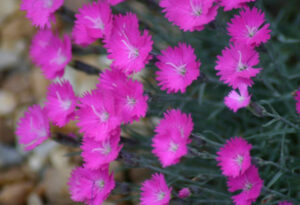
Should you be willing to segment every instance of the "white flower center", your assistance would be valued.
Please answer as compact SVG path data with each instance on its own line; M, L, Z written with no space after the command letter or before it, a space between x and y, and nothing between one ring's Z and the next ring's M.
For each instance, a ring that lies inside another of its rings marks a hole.
M109 143L110 142L104 142L102 145L102 147L92 149L91 153L92 152L99 152L103 154L104 155L108 155L111 151L111 147Z
M161 192L157 193L157 200L159 201L163 200L166 194L164 193L166 192L160 191Z
M242 56L241 51L238 51L239 55L239 59L237 69L238 71L242 71L248 68L248 66L242 63Z
M198 17L199 16L202 14L202 9L201 5L195 5L193 1L194 0L190 0L190 5L192 9L192 14Z
M171 141L169 145L169 151L174 152L176 152L178 150L179 146L179 145L175 143L172 141Z
M109 118L109 113L105 111L105 110L100 113L98 112L94 106L93 104L91 107L94 113L97 117L100 117L98 118L102 121L100 122L106 122Z
M65 63L67 59L67 58L66 56L62 54L62 50L60 47L57 53L57 56L49 62L51 63L55 63L59 65L61 65Z
M236 162L241 169L242 166L242 162L243 164L244 157L240 155L237 155L237 157L235 159Z
M183 65L178 66L170 62L167 62L166 65L169 65L173 67L180 75L184 76L185 75L187 71L186 68L186 64L181 64Z
M246 25L247 31L248 31L248 35L249 37L253 37L256 33L257 31L257 27L250 27Z
M251 188L252 190L253 184L249 182L248 182L247 182L244 187L244 190L249 191Z
M62 99L58 91L56 91L56 95L58 100L60 104L60 107L64 110L68 110L70 107L72 103L70 100L62 100Z
M127 97L127 105L131 106L129 107L134 107L136 103L136 100L135 99L128 96Z
M103 189L105 185L105 184L104 180L100 179L101 180L96 181L96 185L101 189Z
M84 16L84 18L92 22L93 24L93 28L99 29L102 30L104 29L104 24L101 18L100 17L96 18L93 18L89 16Z

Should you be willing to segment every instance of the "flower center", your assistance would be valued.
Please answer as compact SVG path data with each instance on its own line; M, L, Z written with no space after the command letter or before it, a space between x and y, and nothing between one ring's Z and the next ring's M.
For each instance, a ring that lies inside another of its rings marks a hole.
M172 141L171 141L169 145L169 151L174 152L176 152L178 150L179 146L179 145L175 143Z
M67 59L66 56L65 57L62 53L62 49L60 47L59 50L58 50L56 58L53 59L49 62L51 63L55 63L59 65L61 65L66 62Z
M186 64L183 64L179 66L177 66L174 64L170 62L167 62L166 65L169 65L173 67L180 75L184 76L185 75L187 71L186 68Z
M160 191L161 192L157 193L157 200L159 201L163 200L166 194L164 193L166 192Z
M101 189L103 189L105 184L104 180L100 179L101 180L96 181L96 185Z
M253 184L249 182L247 182L244 187L245 192L246 191L249 191L251 188L252 190Z
M242 63L242 56L241 51L238 51L239 57L239 59L237 69L238 71L242 71L248 68L248 66Z
M96 18L93 18L89 16L84 16L84 18L92 22L93 24L93 28L99 29L102 30L104 29L104 24L101 18L100 17Z
M136 103L136 100L135 99L128 96L127 97L127 105L131 106L129 107L134 107Z
M56 91L56 95L58 100L60 104L60 107L64 110L68 110L70 107L72 103L70 100L62 100L62 99L58 91Z
M128 58L130 59L134 59L138 57L139 56L139 52L137 48L136 48L126 41L124 40L122 40L122 41L127 48L129 52L128 54Z
M256 34L257 30L257 28L256 27L252 27L246 26L248 32L248 36L251 37L252 37Z
M237 157L235 159L236 162L240 168L241 168L244 158L243 156L239 155L237 155Z
M194 0L190 0L190 5L192 9L192 14L198 17L199 16L202 14L202 9L201 5L195 5L193 1Z
M106 122L109 118L109 113L105 111L105 110L100 113L95 109L94 105L91 106L91 107L94 113L98 118L99 116L100 121L102 122Z
M104 155L108 155L111 151L111 147L109 143L108 142L104 142L102 145L102 147L92 149L92 152L99 152L103 154Z

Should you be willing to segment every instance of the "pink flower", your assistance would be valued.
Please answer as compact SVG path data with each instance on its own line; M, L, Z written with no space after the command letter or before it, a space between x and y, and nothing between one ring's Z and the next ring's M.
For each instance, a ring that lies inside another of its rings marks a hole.
M189 45L183 43L179 43L178 46L173 48L169 47L165 50L161 51L162 55L157 56L158 60L156 64L159 70L156 73L156 80L159 82L158 85L162 86L161 90L167 90L167 93L174 93L180 91L183 93L185 92L187 86L189 86L200 74L199 68L201 64L197 59L196 55L194 53L194 49Z
M156 173L152 175L152 178L143 182L141 189L142 193L141 194L141 205L148 205L152 204L159 205L168 205L171 198L171 194L172 188L169 188L166 183L165 179L163 175L158 173Z
M217 14L218 5L213 5L217 2L214 0L160 0L160 7L162 7L167 19L171 22L178 26L185 31L192 31L196 30L199 31L203 30L205 25L214 20Z
M191 192L189 188L184 188L180 190L179 193L179 198L183 199L189 197L191 194Z
M73 27L72 35L75 43L84 46L86 46L97 40L97 39L109 36L112 28L112 16L110 6L105 2L98 1L100 2L95 2L84 5L79 9L79 13L75 15L76 19L74 29Z
M28 111L24 113L24 116L20 118L17 127L16 131L16 135L18 136L19 143L24 145L25 150L31 150L42 143L43 142L50 137L50 129L49 122L46 115L45 111L38 105L32 105L34 106L28 108Z
M249 104L251 99L251 95L248 94L248 89L246 85L241 85L239 88L239 93L238 93L234 90L231 91L228 96L225 97L224 102L227 107L235 112L237 112L240 108L247 107Z
M237 177L244 173L250 166L251 164L251 160L250 151L252 147L252 145L247 143L247 141L240 137L236 137L230 139L226 141L226 143L217 153L218 157L215 159L219 162L218 164L221 168L223 176L224 175L230 177Z
M103 73L100 76L98 87L104 90L106 89L112 92L115 97L121 112L122 119L124 123L131 122L134 120L138 120L141 117L145 117L148 106L147 103L148 97L144 95L143 84L137 81L135 81L129 78L121 71L116 69L107 70Z
M36 65L40 66L47 79L53 79L57 77L61 77L64 73L64 69L65 67L71 59L72 55L70 38L66 34L62 40L56 35L55 35L48 30L43 30L39 31L33 39L32 44L30 50L30 54L33 61Z
M215 68L218 72L217 75L220 76L220 80L231 86L235 89L243 84L247 84L245 85L250 86L254 83L251 78L256 76L260 72L261 68L252 68L259 63L259 55L254 48L248 46L243 44L236 43L231 45L223 50L221 56L217 56L218 60L217 59L217 64Z
M269 30L269 24L264 25L265 21L265 15L261 11L254 7L251 9L247 7L246 8L240 11L240 15L235 15L235 16L231 21L231 23L228 23L228 31L230 36L232 37L231 40L252 46L258 46L262 43L266 43L270 38L270 34L271 30Z
M30 48L30 56L32 60L35 64L39 64L40 61L40 57L45 54L46 49L50 43L52 38L53 38L53 34L51 30L47 29L40 29L35 35L32 40Z
M47 115L51 121L53 121L57 126L62 127L75 117L75 113L74 112L76 108L77 102L77 97L76 97L71 84L67 81L64 81L64 80L59 83L52 83L48 88L47 98L47 102L45 104L45 110L47 111Z
M237 177L233 178L234 177L229 177L228 182L229 192L234 192L238 190L242 190L242 192L232 197L236 205L251 205L251 203L255 202L259 195L260 195L261 189L263 185L263 181L260 177L258 171L258 169L253 165L252 164L245 172L245 173Z
M111 162L117 158L120 151L123 145L119 145L121 128L116 128L116 129L112 131L110 137L107 139L101 141L97 141L91 138L83 137L83 142L81 147L83 160L85 161L85 166L86 168L96 170L94 169L99 169L105 165L109 164Z
M181 138L187 141L189 141L189 137L193 129L194 125L190 114L187 114L183 113L178 109L179 110L173 109L170 110L164 113L164 118L160 120L159 125L155 128L155 132L159 135L168 135L170 131L174 131L174 134L177 134L176 138Z
M298 114L300 115L300 87L296 93L295 97L296 103L296 109Z
M282 201L284 202L279 202L278 205L293 205L293 203L286 201Z
M151 39L151 37L145 29L143 35L140 34L138 20L135 14L128 13L124 16L122 15L118 15L114 17L114 22L113 27L110 38L106 40L105 46L107 49L109 54L108 57L113 60L112 67L122 70L127 74L130 74L134 72L138 72L143 69L150 59L149 53L152 49L153 42Z
M42 28L51 26L50 22L53 18L55 21L54 12L57 10L63 5L64 0L42 0L44 1L38 0L22 0L21 4L20 9L27 12L26 17L31 20L33 25Z
M77 112L78 117L79 121L77 124L80 128L80 132L84 133L87 137L91 137L98 141L101 141L106 139L110 136L110 132L117 128L117 127L121 125L121 116L119 116L119 112L114 96L109 92L103 92L99 89L92 92L93 93L88 93L84 95L81 99L81 103Z
M72 171L71 176L68 183L71 196L71 199L78 202L84 202L91 205L98 204L102 204L108 197L110 193L115 187L115 182L113 178L113 174L109 174L108 166L106 169L92 170L80 167L78 167Z
M245 4L249 2L253 2L256 0L219 0L220 2L220 4L223 8L224 6L224 11L229 11L233 9L241 8L242 7L247 5Z
M164 167L170 166L175 164L179 162L182 156L186 155L188 151L187 145L190 141L189 136L193 128L193 123L190 115L187 115L180 112L180 110L170 110L164 114L164 119L161 120L159 124L155 129L156 134L152 140L153 144L152 145L153 148L152 153L156 155L159 159L163 166Z

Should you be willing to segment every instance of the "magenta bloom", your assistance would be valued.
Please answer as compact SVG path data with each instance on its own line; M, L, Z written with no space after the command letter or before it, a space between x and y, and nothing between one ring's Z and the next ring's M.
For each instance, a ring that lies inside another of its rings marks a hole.
M293 203L286 201L282 201L284 202L279 202L278 205L293 205Z
M261 189L263 185L263 181L260 177L258 171L258 169L253 165L252 164L245 172L245 173L237 177L233 178L234 177L229 177L228 182L229 192L234 192L238 190L242 190L242 192L232 197L236 205L251 205L251 203L255 202L259 195L260 195Z
M217 59L217 64L215 68L218 72L217 75L220 76L220 80L231 86L235 89L243 84L247 84L245 85L250 86L254 83L251 78L256 76L260 72L261 68L252 68L259 63L259 55L254 48L248 46L243 44L235 43L236 44L231 44L229 48L228 47L223 50L221 56L217 56L218 60Z
M249 104L251 99L251 95L248 94L248 89L246 85L241 85L239 88L239 93L234 90L231 91L228 96L225 97L224 102L227 107L235 112L237 112L240 108L247 107Z
M52 83L48 88L47 98L47 102L45 104L45 110L47 111L47 115L51 121L55 123L57 126L62 127L75 117L75 113L74 112L76 108L77 102L77 97L76 97L71 84L67 81L62 80L61 83Z
M179 192L179 198L183 199L189 197L191 194L191 192L189 188L182 188Z
M27 12L26 17L32 21L32 25L43 28L46 27L50 27L51 25L51 20L55 20L54 14L56 10L58 10L63 4L64 0L22 0L21 4L20 9Z
M112 15L110 7L108 3L99 1L100 2L95 2L84 5L79 9L79 13L75 15L76 19L74 28L73 29L72 36L76 44L83 46L87 46L98 39L103 37L110 36L112 25Z
M121 71L116 69L107 70L100 75L98 87L104 90L109 90L115 97L119 107L121 111L122 120L124 123L131 122L134 120L137 120L142 117L145 117L148 106L147 103L148 97L144 95L143 84L137 81L135 81L129 78Z
M84 162L85 160L85 166L86 168L96 170L94 169L99 169L105 165L107 165L118 157L118 155L123 145L119 145L120 139L120 134L121 130L120 128L116 128L116 129L112 131L110 136L106 139L101 141L97 141L91 138L84 137L83 140L82 147L81 145L82 152L81 157L82 155Z
M24 149L28 151L33 149L40 144L50 137L50 128L46 113L45 112L39 105L32 105L34 106L28 108L28 111L24 113L24 116L20 118L17 127L16 131L16 135L18 136L19 143L24 145Z
M152 145L153 148L152 153L156 155L159 159L164 168L168 166L173 165L179 162L182 156L186 155L188 151L187 144L190 143L189 135L190 135L193 128L193 123L190 115L186 115L179 110L170 110L164 114L164 119L161 120L159 124L155 129L156 134L152 140L153 144Z
M65 34L63 41L57 36L59 35L54 35L51 31L47 30L43 30L39 31L33 39L32 44L30 50L30 54L33 61L36 65L40 66L47 79L53 79L57 77L61 77L64 73L64 69L65 67L71 59L72 55L70 38Z
M102 204L108 197L110 193L115 187L115 182L113 178L113 174L109 174L108 166L106 169L92 170L80 167L78 167L72 171L71 176L68 183L71 196L71 200L79 202L84 202L90 205L98 204Z
M166 17L169 21L178 26L185 31L192 31L196 30L198 31L203 30L205 25L214 20L217 14L218 5L213 5L217 2L214 0L161 0L159 5L162 7Z
M163 174L156 173L152 175L152 178L143 182L141 189L142 193L141 194L141 205L148 205L152 204L155 205L168 205L171 198L171 194L172 188L169 188L167 185Z
M231 21L231 23L228 23L228 30L229 34L232 38L231 37L231 41L240 42L240 43L252 46L258 46L262 43L266 43L270 38L270 34L271 30L269 30L269 24L264 25L265 21L265 17L264 13L259 10L255 7L251 9L247 7L246 8L240 11L240 15L235 15L235 16Z
M143 33L143 35L140 34L138 20L135 14L128 13L124 16L122 15L118 15L114 17L114 22L113 27L110 38L106 39L106 43L105 47L107 48L109 54L108 57L113 60L112 67L122 70L127 74L130 74L134 72L138 72L143 69L150 59L149 53L152 49L153 42L151 39L151 37L146 30Z
M296 103L296 109L298 114L300 115L300 87L296 93L295 97Z
M247 141L240 137L236 137L230 139L226 141L226 143L217 153L218 157L215 159L219 162L218 164L221 168L223 176L224 175L230 177L237 177L244 173L250 166L251 164L251 160L250 151L252 147L252 145L247 143Z
M189 86L193 81L197 79L200 74L199 68L201 64L197 59L196 55L194 53L194 49L189 45L183 43L179 43L178 46L173 48L169 47L165 50L161 51L162 55L157 56L158 60L156 64L159 70L156 73L156 80L158 81L158 85L162 86L161 90L167 90L167 93L175 93L179 91L184 94L187 86Z
M231 11L229 10L240 8L246 6L247 3L249 2L253 2L256 0L219 0L220 2L220 4L223 8L224 6L224 11Z
M40 59L45 53L46 49L49 45L51 43L51 39L55 37L52 36L54 36L51 30L49 29L40 29L35 35L32 40L30 48L30 56L32 60L35 64L39 64L40 60Z
M99 89L92 92L93 93L88 93L84 95L81 99L81 104L78 106L80 107L77 113L79 121L77 124L80 128L80 132L84 133L87 137L91 137L98 141L101 141L106 139L110 136L110 132L117 128L117 127L121 125L121 117L113 95L109 92L103 92Z

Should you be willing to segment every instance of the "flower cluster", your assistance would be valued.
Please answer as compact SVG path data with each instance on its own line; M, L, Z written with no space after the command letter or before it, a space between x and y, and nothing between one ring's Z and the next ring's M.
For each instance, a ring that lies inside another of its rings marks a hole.
M220 80L232 87L234 89L238 89L239 93L234 90L230 92L228 96L225 97L225 105L236 113L238 109L248 106L250 102L251 95L248 94L248 88L254 84L252 78L256 76L262 69L256 67L259 62L259 53L254 49L262 43L266 43L270 36L269 24L265 24L265 19L264 14L255 7L251 9L246 7L241 9L240 13L234 17L228 25L228 32L231 37L231 44L222 51L222 55L218 56L217 64L214 69L218 71L217 75L220 76ZM248 1L220 1L224 3L227 2L229 6L228 9L225 5L225 10L229 10L231 8L235 8L239 5L231 4L235 2L244 3Z
M161 120L159 124L155 129L155 135L152 140L153 153L158 157L164 168L171 165L177 164L182 156L186 155L188 150L187 146L191 141L189 137L193 129L193 124L191 116L183 113L179 110L172 109L168 111L164 114L164 119Z
M256 200L260 194L261 189L263 185L263 181L259 175L258 170L255 166L251 164L251 160L250 151L252 147L247 141L240 137L236 137L228 140L226 143L217 153L218 157L216 158L224 176L228 177L228 187L230 192L234 192L238 190L242 190L242 192L232 197L232 198L236 205L250 204Z

